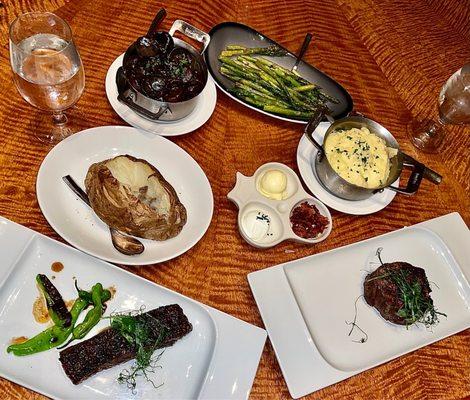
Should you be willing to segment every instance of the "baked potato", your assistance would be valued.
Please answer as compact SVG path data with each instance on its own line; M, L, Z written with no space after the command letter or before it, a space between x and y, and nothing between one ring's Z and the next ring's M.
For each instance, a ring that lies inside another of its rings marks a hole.
M157 169L146 161L127 155L119 155L117 157L99 162L90 166L85 179L85 185L91 206L97 215L109 226L131 235L143 238L162 241L174 237L180 233L187 220L186 209L179 199L176 192Z

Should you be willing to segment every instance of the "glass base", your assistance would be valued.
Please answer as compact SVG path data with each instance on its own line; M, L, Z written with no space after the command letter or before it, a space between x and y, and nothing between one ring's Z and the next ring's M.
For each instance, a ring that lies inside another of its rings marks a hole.
M74 133L84 129L85 127L82 123L84 120L84 114L75 106L66 111L66 113L58 114L50 114L42 111L38 111L30 126L30 130L35 136L38 141L44 144L53 146Z
M442 143L445 132L442 124L429 120L418 120L414 119L408 124L407 128L408 134L413 145L424 152L434 153L438 151Z

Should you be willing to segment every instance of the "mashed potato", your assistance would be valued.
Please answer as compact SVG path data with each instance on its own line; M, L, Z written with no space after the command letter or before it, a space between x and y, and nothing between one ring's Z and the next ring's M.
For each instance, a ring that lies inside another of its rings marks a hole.
M397 154L397 150L386 146L386 142L378 136L370 132L368 128L364 127L359 129L355 128L347 130L336 131L329 135L324 146L324 149L328 160L333 169L344 179L348 182L355 185L366 188L377 188L386 183L390 172L390 159Z

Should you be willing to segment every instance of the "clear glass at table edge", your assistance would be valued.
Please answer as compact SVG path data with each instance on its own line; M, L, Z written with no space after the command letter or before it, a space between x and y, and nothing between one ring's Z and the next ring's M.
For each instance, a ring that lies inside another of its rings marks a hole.
M466 64L451 76L442 87L438 100L438 105L439 115L437 121L429 120L420 121L413 119L408 126L408 130L411 141L416 147L426 152L436 152L441 145L445 137L445 125L466 125L470 124L470 64Z
M74 132L65 111L74 105L82 94L85 84L85 75L81 59L73 40L71 29L67 22L53 13L45 12L31 12L19 16L11 23L9 34L10 58L14 82L21 96L30 104L41 110L50 112L52 116L50 127L40 135L36 131L36 136L42 143L55 144Z

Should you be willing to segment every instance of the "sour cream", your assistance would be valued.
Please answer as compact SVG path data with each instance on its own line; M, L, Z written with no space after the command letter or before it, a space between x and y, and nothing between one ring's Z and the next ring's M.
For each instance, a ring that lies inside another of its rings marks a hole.
M243 216L242 221L243 229L247 236L251 239L257 242L261 242L269 238L269 235L271 235L271 219L268 215L263 212L259 210L253 210L248 212Z
M391 164L390 159L397 154L397 150L392 148L387 147L385 140L370 132L368 128L364 127L359 129L355 128L334 132L328 136L324 145L326 156L332 168L344 179L348 182L355 185L366 188L377 188L382 186L386 183L389 176Z

